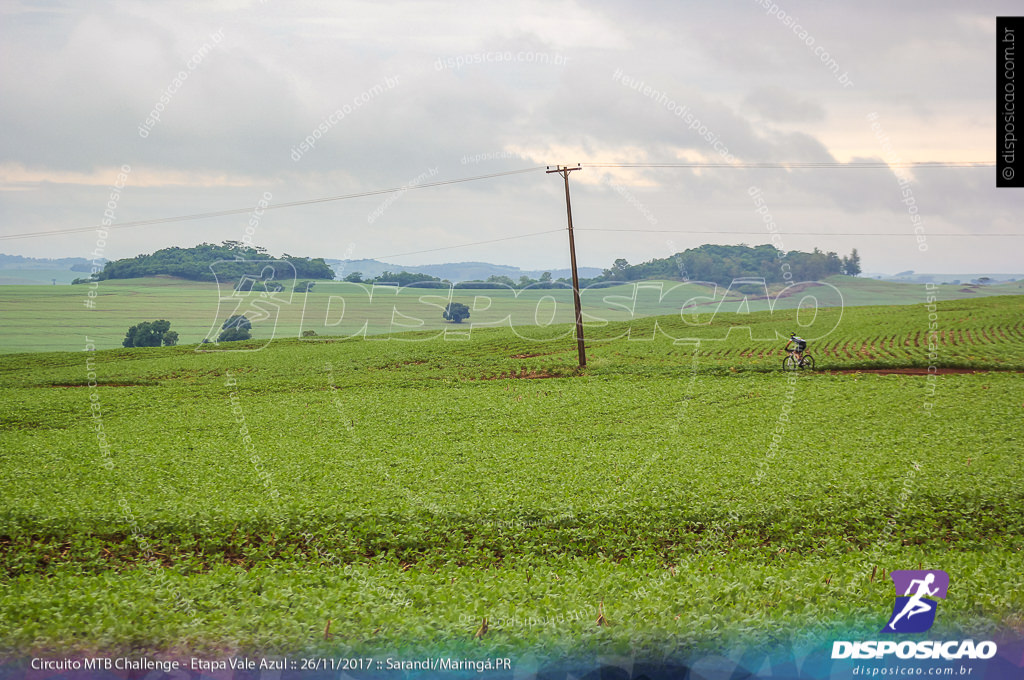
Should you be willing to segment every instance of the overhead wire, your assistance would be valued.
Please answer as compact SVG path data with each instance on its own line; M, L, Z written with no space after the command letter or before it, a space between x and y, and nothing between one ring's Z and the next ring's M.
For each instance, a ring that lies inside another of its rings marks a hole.
M649 163L592 162L583 164L583 167L624 168L720 168L745 169L876 169L900 167L905 168L958 167L956 168L995 167L995 162L979 161L894 162L876 161L853 161L848 163L836 162L756 162L718 163L696 162Z
M543 165L529 168L464 178L460 178L370 191L267 205L261 210L272 210L296 207L307 205L353 199L398 192L476 181L525 173L543 169ZM116 229L137 227L249 213L254 212L252 207L240 208L178 216L126 222L114 224L53 230L6 235L0 235L0 240L7 240L93 231L99 229Z
M762 235L774 233L766 231L721 231L670 229L638 229L616 228L597 228L575 227L574 231L620 232L649 233L707 234L712 235ZM816 236L913 236L916 234L905 232L822 232L800 231L777 232L785 236L801 235ZM957 233L929 232L926 236L965 236L969 237L1008 236L1015 237L1024 236L1024 233L979 233L975 234L965 233Z
M717 163L699 162L644 163L598 162L584 163L585 167L642 169L649 168L719 168L742 169L876 169L900 167L909 168L952 167L960 168L981 167L994 167L995 163L978 161L903 162L866 161L844 163L838 162L762 162ZM263 207L265 211L362 198L386 194L470 182L533 172L552 166L536 166L517 170L418 184L274 204ZM251 213L253 208L248 207L112 224L4 235L0 235L0 240L8 240L93 231L99 229L122 229ZM562 231L555 229L494 239L379 256L371 259L378 259L413 255L525 238ZM645 229L577 228L582 231L729 235L759 235L764 232L742 231L661 230ZM845 236L906 236L902 233L862 233L790 232L786 235ZM988 234L951 234L933 233L928 236L1022 236L1014 233Z

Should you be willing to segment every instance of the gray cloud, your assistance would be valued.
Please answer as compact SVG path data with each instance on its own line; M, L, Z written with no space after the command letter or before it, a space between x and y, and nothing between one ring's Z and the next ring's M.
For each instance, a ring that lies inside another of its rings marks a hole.
M994 15L1014 12L1012 3L840 3L776 2L805 28L813 46L757 4L520 2L519 4L308 2L195 4L100 2L83 6L8 4L0 25L0 164L8 183L0 186L2 234L95 224L113 168L127 162L136 170L120 209L125 220L253 205L264 190L284 201L403 185L433 167L445 179L559 162L719 160L708 135L744 161L844 161L886 157L864 116L876 110L901 160L988 160L992 154L991 86ZM573 177L581 226L650 228L643 214L597 179L605 175L625 184L662 224L730 231L752 223L747 188L761 185L790 231L852 232L907 229L896 178L886 170L773 171L708 169L612 171L589 167ZM564 208L558 182L542 173L404 193L372 227L365 219L379 198L268 213L257 238L272 249L340 257L351 242L360 256L411 251L560 227ZM1020 206L1016 193L994 190L991 169L915 171L914 196L935 230L981 232L1007 228ZM239 220L224 219L166 229L121 230L110 245L112 256L238 236ZM563 266L565 257L558 235L549 242L527 240L406 258L407 263L456 259L491 259L530 268ZM666 255L668 234L592 232L580 246L587 265L604 266L620 254L633 261ZM935 245L931 269L1014 269L1013 249L971 241L972 249ZM909 269L887 239L836 235L822 240L843 251L858 247L868 269ZM136 131L190 57L219 29L224 34L164 106L160 121L144 139ZM36 255L77 255L90 243L88 235L5 242L0 249ZM663 93L703 125L703 131L653 97L623 85L616 71ZM335 111L352 108L295 161L293 150ZM844 88L812 48L821 45L855 84ZM377 84L391 79L399 84L360 102ZM698 245L708 238L670 237L680 247Z
M743 105L753 111L757 115L769 121L786 123L788 122L797 123L813 121L823 121L826 116L824 107L817 103L801 97L793 92L777 86L760 88L749 94L743 99Z

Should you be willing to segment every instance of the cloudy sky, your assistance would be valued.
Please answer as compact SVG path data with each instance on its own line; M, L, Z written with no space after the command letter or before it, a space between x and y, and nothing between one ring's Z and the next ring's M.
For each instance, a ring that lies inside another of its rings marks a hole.
M176 245L249 239L273 252L339 258L383 258L399 264L478 260L536 269L568 266L563 183L543 166L582 163L570 177L579 264L606 268L618 256L635 263L707 243L768 243L769 216L785 249L860 250L865 272L1022 272L1022 245L1019 226L1024 190L996 189L994 167L863 169L857 162L995 161L995 16L1020 13L1016 2L692 2L392 2L279 1L125 2L0 2L0 238L0 252L37 256L88 256L98 247L96 230L9 239L13 235L92 227L112 211L114 223L271 205L536 168L521 174L246 214L110 230L101 247L109 259ZM855 166L820 169L609 167L618 164L821 163ZM111 192L126 167L123 191ZM759 188L763 212L750 196Z

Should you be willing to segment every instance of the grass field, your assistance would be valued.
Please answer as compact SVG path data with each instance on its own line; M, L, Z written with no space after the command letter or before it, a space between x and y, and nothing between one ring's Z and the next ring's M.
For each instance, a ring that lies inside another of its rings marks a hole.
M53 281L55 278L57 287L63 287L71 283L74 279L88 276L88 272L76 272L66 269L4 268L0 266L0 286L19 285L37 285L54 287Z
M253 293L241 296L212 284L162 277L142 280L102 281L89 298L90 286L0 286L0 306L4 311L4 322L0 327L0 353L82 350L87 335L99 350L119 347L128 327L144 320L167 319L180 335L180 344L194 344L211 335L233 313L243 313L253 320L256 338L298 338L303 330L336 337L361 333L377 335L449 328L440 315L450 295L447 290L376 288L340 282L320 282L310 294L282 293L269 298ZM583 292L583 303L588 326L597 327L606 322L678 313L685 306L686 312L752 312L814 304L820 307L906 304L915 304L925 299L925 286L832 276L824 285L794 287L780 295L781 286L747 288L744 294L739 288L690 283L651 281ZM552 323L570 323L574 317L570 290L456 290L450 299L468 304L474 313L459 332L491 326L518 327ZM939 286L935 293L941 301L1024 293L1024 283L1017 282L990 286Z
M254 340L251 352L196 352L194 347L8 355L0 367L0 396L5 404L0 439L0 648L10 650L234 651L351 653L437 649L465 653L675 652L767 637L792 645L838 634L876 634L892 607L891 570L923 566L948 570L956 586L935 629L942 634L1024 631L1024 481L1019 442L1023 440L1024 297L1006 296L915 305L730 314L705 307L696 315L648 318L590 326L589 367L578 373L570 326L476 329L462 337L429 331L400 337ZM811 337L819 371L783 374L778 335L793 329ZM866 370L913 367L937 369L930 375L881 375Z

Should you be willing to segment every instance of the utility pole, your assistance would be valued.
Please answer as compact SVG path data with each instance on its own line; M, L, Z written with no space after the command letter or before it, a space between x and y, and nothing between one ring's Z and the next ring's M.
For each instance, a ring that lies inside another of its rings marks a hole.
M546 174L557 173L564 177L568 224L568 231L575 313L579 368L586 368L586 358L580 295L574 241L569 186L569 172L581 169L578 163L576 167L562 166L557 166L552 170L549 165Z

